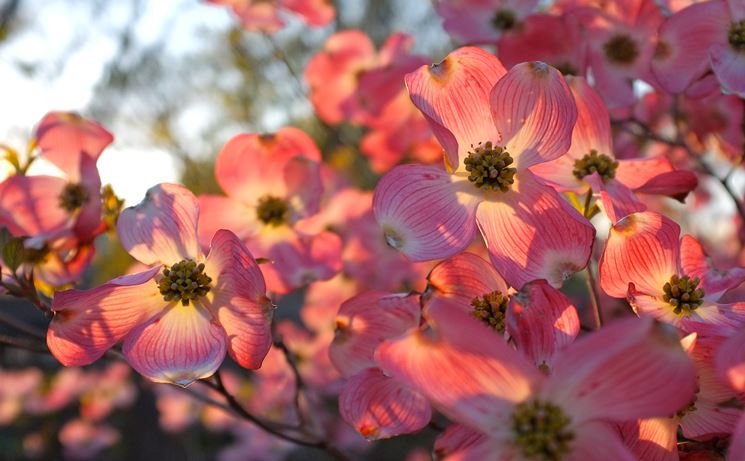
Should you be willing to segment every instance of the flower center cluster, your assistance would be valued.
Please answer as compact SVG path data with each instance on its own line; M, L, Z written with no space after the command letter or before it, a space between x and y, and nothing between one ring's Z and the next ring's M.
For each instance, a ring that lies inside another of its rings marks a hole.
M728 37L729 42L733 49L739 52L745 52L745 19L744 19L737 22L733 22L730 26Z
M199 297L206 295L211 289L212 279L204 273L205 264L201 263L198 264L191 260L182 260L181 262L174 264L169 268L165 267L162 273L163 277L158 282L159 291L163 296L165 301L180 301L185 306Z
M257 216L259 220L265 224L276 227L285 223L289 210L285 201L277 197L271 196L265 196L261 198L260 197L257 208Z
M464 160L465 168L469 173L468 180L481 189L486 190L499 190L506 193L514 182L514 176L516 173L516 168L509 167L513 162L512 156L502 147L494 146L490 141L477 146Z
M663 287L664 294L662 299L669 303L674 309L674 313L678 315L687 315L691 313L703 303L704 291L702 288L697 288L700 282L699 277L690 278L687 275L680 277L674 274L669 281Z
M607 155L599 153L593 149L581 159L575 161L574 166L573 173L576 178L580 180L587 176L597 172L604 183L615 177L615 172L620 163Z
M88 192L80 183L68 183L63 190L59 197L59 203L60 207L70 212L76 211L77 210L87 203L90 197Z
M538 400L518 404L512 416L512 429L516 444L525 458L538 461L558 461L570 451L572 442L575 436L573 432L569 430L570 418L566 416L560 407L551 403Z
M492 19L492 25L498 30L502 31L511 29L516 25L517 19L514 12L510 10L498 10Z
M637 46L630 36L622 34L615 35L603 45L603 49L607 58L612 62L616 64L630 64L635 61L635 60L639 54L639 51Z
M505 330L505 314L508 302L508 297L504 295L499 291L494 291L475 298L470 302L473 308L472 315L483 322L496 331L503 334Z

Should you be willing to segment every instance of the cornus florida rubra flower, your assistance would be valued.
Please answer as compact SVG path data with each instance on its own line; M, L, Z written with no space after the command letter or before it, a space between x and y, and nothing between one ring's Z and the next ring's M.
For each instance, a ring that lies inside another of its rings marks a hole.
M273 307L266 295L264 280L250 252L231 231L221 230L215 233L206 258L201 252L197 237L198 202L185 187L172 184L162 184L150 189L139 205L125 209L118 220L117 229L122 244L133 257L153 268L140 273L122 276L92 290L70 290L56 293L52 307L55 314L49 327L47 341L50 350L63 365L84 365L95 361L119 341L123 341L122 351L130 365L143 375L157 382L169 382L184 386L194 381L211 375L221 364L227 351L242 367L259 368L271 345L270 325Z
M414 261L419 261L449 257L463 251L473 240L477 225L485 239L492 262L511 286L518 287L531 280L545 279L555 286L586 265L594 235L594 228L554 191L530 173L528 167L559 157L568 150L577 113L573 97L559 72L541 62L522 63L507 72L494 56L478 48L464 47L450 54L440 64L423 67L405 78L413 102L424 114L445 151L447 171L433 166L407 165L396 167L382 178L375 190L373 207L376 218L384 230L388 243Z
M324 26L331 22L335 15L335 9L332 3L326 0L205 0L209 3L230 7L238 18L245 29L251 31L274 32L284 27L285 21L280 12L284 10L294 13L301 17L303 21L312 26Z
M501 37L503 33L518 27L520 22L535 10L539 2L534 0L438 0L435 5L436 12L443 18L443 26L448 33L463 43L494 43Z
M657 51L652 62L652 71L665 90L674 93L682 93L693 86L702 85L713 90L717 88L707 83L707 76L712 70L722 88L745 98L745 4L740 0L712 0L691 5L668 18L660 27Z
M206 195L198 197L200 206L199 237L204 248L217 229L229 229L245 242L254 254L271 259L272 263L261 267L271 292L283 293L316 280L323 280L333 277L341 268L341 240L335 233L323 231L309 235L296 232L295 225L298 220L317 213L323 189L320 174L320 152L312 140L298 128L285 127L272 134L242 134L231 139L218 154L215 166L215 175L218 183L227 196Z
M377 362L385 373L418 389L440 410L455 421L475 432L475 439L461 447L459 459L486 459L542 461L616 459L633 459L615 431L608 427L607 422L672 414L690 402L695 391L695 368L680 346L676 335L648 318L621 320L571 344L557 354L551 374L546 376L501 338L467 315L456 310L439 309L431 312L430 327L382 343L376 353Z
M682 200L688 192L697 186L696 175L688 171L674 171L669 160L664 157L628 160L616 160L613 151L610 118L601 99L582 77L568 77L567 80L575 98L578 110L578 119L573 131L571 147L566 154L555 160L534 166L531 171L552 184L557 190L585 193L589 190L600 196L604 210L612 223L631 213L645 210L646 206L636 198L634 192L670 195Z
M695 329L696 323L736 326L745 323L745 303L722 304L717 302L726 291L737 286L745 280L745 269L737 268L727 271L718 271L711 266L702 247L693 237L686 235L680 240L680 226L665 216L651 212L630 214L612 227L599 265L600 285L608 295L620 298L626 297L637 313L649 315L687 330Z

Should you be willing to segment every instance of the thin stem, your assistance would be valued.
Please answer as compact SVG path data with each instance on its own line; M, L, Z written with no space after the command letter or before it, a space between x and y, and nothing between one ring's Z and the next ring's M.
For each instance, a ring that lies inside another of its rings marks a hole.
M253 423L263 430L279 438L296 444L326 451L330 455L335 459L342 461L347 461L350 459L344 454L324 440L310 440L293 436L285 433L278 429L274 423L264 420L254 415L244 408L224 386L219 369L214 375L214 382L206 381L202 381L222 395L226 400L229 406L241 417Z
M301 395L305 387L304 381L298 368L297 359L280 337L274 341L274 346L276 347L284 354L285 358L293 373L295 381L295 389L293 398L293 402L298 418L300 426L304 426L306 422L305 417L300 405Z
M583 216L587 219L591 218L590 217L591 203L593 195L593 191L591 187L587 193L585 197L585 200L583 208Z
M592 307L593 319L596 329L600 329L603 323L602 312L600 307L599 298L596 289L596 285L595 278L592 272L592 263L589 261L586 271L587 276L586 281Z
M0 311L0 322L9 326L21 332L25 333L38 339L45 339L46 336L45 333L38 329L5 313L5 312Z

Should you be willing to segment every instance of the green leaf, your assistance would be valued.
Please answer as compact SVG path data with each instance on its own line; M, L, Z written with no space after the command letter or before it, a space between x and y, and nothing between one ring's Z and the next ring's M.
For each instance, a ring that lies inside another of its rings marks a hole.
M19 238L12 238L3 245L2 250L2 256L3 260L9 269L14 273L25 260L25 249L23 241L25 239Z

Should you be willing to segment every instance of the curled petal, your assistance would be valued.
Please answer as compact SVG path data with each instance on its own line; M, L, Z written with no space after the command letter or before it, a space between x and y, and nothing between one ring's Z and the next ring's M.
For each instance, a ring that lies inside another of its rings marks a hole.
M490 435L497 436L509 429L509 415L514 405L532 395L542 382L542 376L523 356L511 349L505 341L490 329L464 312L454 309L437 309L430 312L432 324L430 329L412 331L401 337L383 342L376 352L376 360L385 373L410 385L424 394L441 411L456 421L477 428Z
M555 159L566 153L571 145L573 128L577 119L577 108L573 96L561 74L555 69L542 62L535 61L516 65L495 85L490 94L491 111L495 126L501 135L502 142L515 160L517 169L524 169L536 164Z
M682 203L689 192L696 188L698 184L698 180L696 176L693 172L685 170L676 170L659 174L653 177L641 186L634 189L635 192L656 195L661 195L668 196L677 200Z
M609 296L623 298L627 295L629 283L633 283L639 292L654 295L662 295L664 285L672 275L678 274L679 242L680 228L677 223L662 215L651 212L643 212L629 215L622 219L612 227L599 265L600 285Z
M68 290L56 293L53 301L52 308L55 314L49 326L47 334L47 344L53 355L63 364L68 366L89 364L101 357L106 351L117 343L135 327L156 314L167 305L153 280L161 267L156 267L147 271L136 274L118 277L99 287L89 290Z
M212 240L210 251L205 261L205 271L214 281L212 289L203 304L219 322L227 337L228 352L239 365L251 369L258 369L272 344L271 323L274 306L266 295L266 288L262 274L252 255L235 234L226 230L219 230Z
M693 364L681 347L676 333L649 318L631 318L617 321L599 331L580 339L566 349L554 360L554 371L548 380L545 392L554 402L567 402L567 408L576 422L595 420L624 421L639 418L666 416L676 412L690 403L696 390L696 372Z
M682 93L695 81L709 71L709 49L714 43L726 41L726 31L729 25L729 13L724 2L718 1L694 3L666 19L660 27L657 50L651 64L652 72L662 87L667 91L674 94Z
M681 265L683 272L691 277L699 277L707 299L717 300L726 292L740 285L745 279L745 268L737 267L727 270L720 270L713 267L709 258L705 252L701 244L693 237L689 235L684 235L681 240L680 255L681 261Z
M378 291L369 291L353 297L342 304L336 317L336 333L329 350L331 361L342 374L347 377L355 374L364 369L375 366L373 359L374 351L383 340L399 335L419 325L420 311L417 297L412 295L408 296L396 295Z
M113 135L95 121L85 119L74 112L49 112L40 122L34 135L44 157L68 175L74 177L78 177L84 155L95 161L103 151L113 140Z
M500 274L495 270L494 266L476 254L464 252L440 263L434 267L427 277L428 287L423 297L428 305L443 300L454 301L458 305L469 306L473 299L495 291L507 294L508 286Z
M373 199L373 209L376 219L383 229L388 244L403 253L413 261L422 261L449 257L461 252L472 242L476 229L475 221L476 209L482 198L468 181L431 166L410 164L396 167L386 174L377 185Z
M595 232L595 228L552 189L536 180L529 171L520 171L518 180L511 190L499 196L500 201L485 201L479 207L477 214L478 225L486 241L492 263L512 287L519 288L531 280L544 279L555 287L560 287L564 281L585 266L589 258Z
M613 180L604 183L598 173L596 172L583 178L591 185L593 192L599 193L603 209L608 217L612 224L616 224L622 218L630 214L638 212L642 212L646 210L646 205L639 201L631 190L621 183L617 181Z
M195 260L201 254L197 237L197 226L199 210L197 198L184 186L164 183L153 187L148 190L142 202L135 206L124 209L117 220L117 231L122 245L134 258L147 265L159 263L170 265L185 259Z
M426 426L431 417L431 406L425 397L392 378L385 376L378 368L368 368L352 376L344 386L339 396L339 410L342 418L368 440L382 439L415 432Z
M525 284L517 295L511 296L509 307L507 311L507 331L515 342L519 350L525 354L538 366L548 366L550 370L554 355L563 348L572 343L579 333L580 323L576 309L569 298L543 280L538 280Z
M422 112L429 122L433 132L446 152L448 163L453 169L457 169L461 161L467 156L471 146L480 143L490 141L495 143L499 141L499 133L495 130L489 110L489 95L493 86L506 72L500 61L491 53L475 47L463 47L449 54L441 63L422 67L404 77L411 98L415 106Z
M156 382L172 383L185 387L198 379L209 377L217 370L224 359L227 346L227 340L223 329L206 310L193 305L183 306L178 303L174 303L159 314L132 330L126 337L123 344L123 352L129 364L142 375Z

